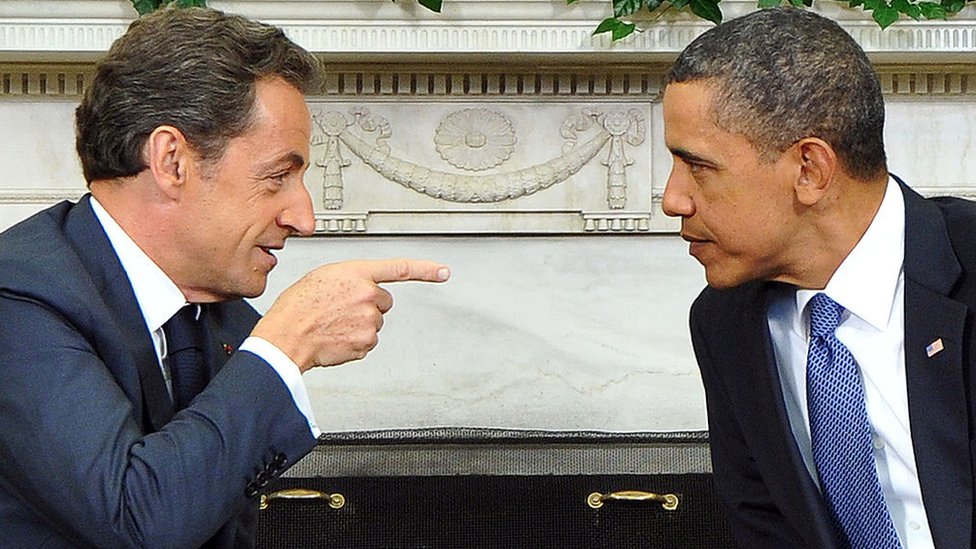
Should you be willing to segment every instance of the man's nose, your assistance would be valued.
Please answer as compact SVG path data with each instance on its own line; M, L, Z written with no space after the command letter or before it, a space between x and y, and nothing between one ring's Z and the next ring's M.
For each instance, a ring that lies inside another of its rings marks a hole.
M288 229L295 234L303 236L309 236L313 234L315 229L315 220L311 197L306 187L302 184L293 192L288 203L285 208L280 211L278 218L278 225Z
M671 173L667 182L662 201L662 208L665 214L671 217L691 217L695 212L694 202L688 192L688 186L681 176L676 173L676 168L672 168Z

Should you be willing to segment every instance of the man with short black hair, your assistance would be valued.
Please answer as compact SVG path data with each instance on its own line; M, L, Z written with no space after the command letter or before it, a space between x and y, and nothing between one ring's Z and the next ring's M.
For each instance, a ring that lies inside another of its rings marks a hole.
M924 199L888 172L883 144L884 104L878 77L861 48L838 24L803 9L778 8L755 12L717 26L693 41L679 56L667 78L663 101L665 139L675 161L663 197L664 212L681 218L681 234L704 267L709 285L691 307L691 333L706 392L714 480L742 547L878 548L969 547L974 543L974 440L976 397L976 205L956 198Z

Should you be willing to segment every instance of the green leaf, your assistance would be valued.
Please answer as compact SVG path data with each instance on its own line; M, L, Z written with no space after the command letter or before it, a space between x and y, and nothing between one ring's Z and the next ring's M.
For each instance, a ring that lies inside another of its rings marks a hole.
M159 7L159 0L132 0L132 3L135 9L140 16L150 13Z
M941 3L942 6L948 14L953 14L957 13L962 10L965 6L966 0L942 0Z
M898 11L898 12L906 15L914 20L918 20L921 16L921 8L916 4L909 2L909 0L891 0L891 7Z
M177 0L176 5L181 8L196 7L206 7L206 0Z
M879 9L888 5L886 3L884 0L864 0L863 5L865 11L871 11Z
M647 11L652 12L659 8L663 4L664 0L647 0Z
M418 3L424 7L436 13L440 13L442 8L442 0L418 0Z
M919 7L924 18L929 19L945 19L947 16L945 9L939 4L932 2L919 2Z
M849 0L848 4L850 8L855 8L860 6L864 4L863 0Z
M885 29L897 20L899 15L898 10L886 4L879 7L872 12L872 17L882 29Z
M607 32L611 32L612 41L616 41L632 34L636 30L636 25L632 23L626 23L620 20L615 17L611 17L603 20L594 31L592 34L595 35Z
M569 5L570 5L578 1L579 0L566 0L566 4Z
M644 4L644 0L612 0L613 8L615 17L624 17L635 13L641 9Z
M618 19L614 17L609 17L611 18L604 19L597 27L592 34L594 35L611 32L618 27L624 23Z
M758 0L757 4L757 8L764 9L781 6L782 0Z
M612 41L616 41L626 37L633 33L636 29L636 25L632 23L623 23L619 28L612 30Z
M677 9L681 9L685 7L689 4L690 0L670 0L671 5L675 8Z
M718 6L719 0L690 0L690 6L691 10L695 15L712 22L717 25L721 23L723 16Z

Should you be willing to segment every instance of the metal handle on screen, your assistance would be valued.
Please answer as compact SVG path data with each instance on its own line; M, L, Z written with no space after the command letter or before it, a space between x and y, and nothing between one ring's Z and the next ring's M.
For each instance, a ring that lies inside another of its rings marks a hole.
M669 511L673 511L677 509L679 505L679 498L674 494L658 494L650 492L631 490L619 491L606 494L602 494L598 492L591 493L587 498L587 504L592 508L596 509L602 507L606 501L632 501L643 502L648 501L660 503L663 509Z
M345 499L343 495L338 493L330 494L314 490L298 488L277 491L261 496L260 503L260 509L266 509L269 505L271 500L276 499L319 499L326 500L329 506L334 509L341 509L345 504Z

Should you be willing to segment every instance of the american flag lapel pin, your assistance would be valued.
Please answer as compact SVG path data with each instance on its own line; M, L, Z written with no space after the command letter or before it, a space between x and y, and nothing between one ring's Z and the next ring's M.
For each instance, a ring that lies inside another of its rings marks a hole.
M943 342L941 338L938 338L926 347L926 354L930 358L944 350Z

